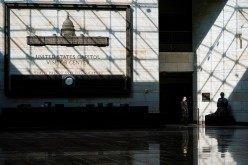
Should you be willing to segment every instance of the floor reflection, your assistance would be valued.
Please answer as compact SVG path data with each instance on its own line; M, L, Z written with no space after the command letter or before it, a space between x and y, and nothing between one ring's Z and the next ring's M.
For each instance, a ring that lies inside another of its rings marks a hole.
M198 151L198 164L201 165L211 164L218 165L246 165L248 160L247 156L248 152L248 141L246 140L248 136L248 129L247 127L237 126L226 126L222 127L207 127L199 128Z
M141 165L184 164L193 165L192 144L192 132L193 128L181 128L176 126L171 128L147 129L132 129L126 130L122 129L118 130L83 130L37 131L2 131L0 135L0 165L39 165L43 164L76 165L82 164L83 165L104 165Z
M184 129L180 132L182 132L182 143L181 141L182 147L182 153L184 157L186 157L188 153L188 149L189 145L188 147L189 143L189 130L186 126L185 128L187 129Z
M199 127L196 125L183 126L175 125L169 125L162 128L130 129L112 129L90 130L43 130L29 131L25 130L13 131L0 131L0 165L90 165L165 165L169 164L176 165L238 165L243 165L247 164L248 158L248 127Z

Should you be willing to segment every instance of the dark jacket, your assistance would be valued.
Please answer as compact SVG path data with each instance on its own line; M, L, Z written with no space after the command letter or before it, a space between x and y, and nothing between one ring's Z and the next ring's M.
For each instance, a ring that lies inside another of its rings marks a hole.
M181 107L182 115L184 116L188 116L188 105L186 101L182 101L181 103Z

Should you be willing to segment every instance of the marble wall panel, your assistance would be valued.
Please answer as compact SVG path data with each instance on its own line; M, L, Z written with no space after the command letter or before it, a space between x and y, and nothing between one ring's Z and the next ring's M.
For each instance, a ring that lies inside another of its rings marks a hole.
M245 0L238 0L239 6L242 7L248 7L248 2Z
M32 60L21 63L17 58L26 58L32 52L31 60L36 54L60 55L69 53L77 56L98 54L101 60L95 61L91 59L90 63L94 62L99 68L104 67L114 71L123 73L126 69L126 62L125 58L126 54L125 15L124 11L115 12L103 11L69 11L70 17L74 25L76 35L78 36L83 33L85 36L98 35L110 37L110 44L112 44L111 48L105 47L100 48L90 47L91 46L82 48L78 47L69 48L52 46L27 49L25 45L27 35L51 35L55 34L60 35L60 30L68 12L62 10L53 12L44 10L31 10L32 17L29 17L29 10L24 11L20 11L13 9L12 16L14 21L11 26L11 36L13 40L10 45L14 48L10 51L13 59L12 71L14 73L20 72L25 73L29 73L25 65L31 65L33 69L38 69L39 65L45 66L49 71L49 67L45 64L38 64L42 61ZM124 4L131 5L134 12L133 17L134 37L132 42L134 51L132 52L139 58L134 58L134 82L132 85L135 89L130 96L126 97L104 98L99 97L93 98L55 98L51 100L54 103L62 103L68 106L81 106L82 104L103 102L104 103L112 102L117 106L121 103L128 103L131 105L148 105L150 112L154 113L159 112L159 92L158 65L159 67L158 54L158 1L150 0L146 0L135 2L127 0L113 0L109 1L103 0L85 0L85 4ZM2 106L15 106L24 102L37 106L48 100L46 98L22 99L23 98L16 99L6 98L3 94L3 89L0 88L1 96L0 94ZM67 1L61 0L55 2L62 3L82 3L77 0L71 1ZM145 87L149 87L150 93L144 94ZM2 11L0 9L0 15L3 19ZM15 65L19 67L19 70L13 67ZM0 46L3 47L3 43L0 41ZM17 39L16 35L23 38ZM33 28L27 30L30 25ZM51 0L46 2L55 3ZM0 31L2 26L0 20ZM75 66L70 69L75 70ZM4 73L1 70L1 75ZM147 86L147 81L150 85ZM146 62L150 60L153 62Z
M224 8L219 8L219 14L213 15L214 11L203 10L198 12L200 15L193 17L197 19L198 18L207 18L202 20L200 25L193 25L193 27L197 26L199 30L197 34L200 36L201 32L207 32L199 46L196 51L197 53L197 65L202 68L201 72L201 68L198 73L198 90L200 89L202 91L207 89L212 91L211 93L223 91L227 93L228 97L230 96L231 103L236 102L233 104L238 105L245 101L247 89L246 90L247 54L247 41L246 39L248 35L244 29L240 27L246 25L247 19L244 19L244 15L241 14L242 10L247 10L244 8L241 10L236 10L236 6L242 7L240 6L244 5L242 0L240 1L230 0L222 7ZM199 80L202 81L206 73L202 72L203 71L213 74L212 78L204 85ZM237 117L238 121L244 121L244 118L241 119L239 113L234 117ZM212 16L217 17L213 23L208 22L211 20ZM210 29L208 30L203 27L205 25L209 25ZM240 106L234 106L235 109L241 109ZM218 72L219 76L215 76L216 72ZM242 33L241 38L237 35ZM220 89L217 89L219 85ZM198 9L194 11L198 11Z
M181 72L190 72L194 71L194 69L192 63L182 63L178 64L178 71Z
M162 71L166 71L170 72L171 70L171 72L176 71L178 71L178 66L174 64L176 63L163 63L165 64L160 64L160 69L158 70Z

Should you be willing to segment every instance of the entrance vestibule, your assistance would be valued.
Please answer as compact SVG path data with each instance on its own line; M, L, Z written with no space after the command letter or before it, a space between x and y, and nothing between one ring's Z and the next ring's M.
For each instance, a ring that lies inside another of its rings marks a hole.
M162 115L164 119L163 119L166 124L178 124L181 117L180 103L182 99L183 96L186 96L187 98L189 113L189 118L188 123L192 123L193 121L193 97L192 88L193 90L192 83L192 76L193 76L192 72L161 72L160 75L160 112Z

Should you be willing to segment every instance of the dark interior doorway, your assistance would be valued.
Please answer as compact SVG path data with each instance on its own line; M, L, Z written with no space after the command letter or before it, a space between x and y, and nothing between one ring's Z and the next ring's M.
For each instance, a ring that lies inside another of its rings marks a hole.
M193 121L192 104L193 106L192 85L192 72L161 72L160 75L160 114L161 112L164 119L163 119L166 124L178 124L181 118L180 103L182 99L183 95L187 97L188 106L189 110L189 123L192 123Z

